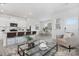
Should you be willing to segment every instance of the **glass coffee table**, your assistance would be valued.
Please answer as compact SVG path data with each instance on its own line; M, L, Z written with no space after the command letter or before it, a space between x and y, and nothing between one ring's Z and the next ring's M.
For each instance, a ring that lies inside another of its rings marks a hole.
M18 48L18 54L21 56L54 56L57 51L58 47L57 48L57 44L53 43L47 43L48 49L44 50L40 50L39 45L41 44L37 44L33 47L29 49L25 47L24 48L20 46Z

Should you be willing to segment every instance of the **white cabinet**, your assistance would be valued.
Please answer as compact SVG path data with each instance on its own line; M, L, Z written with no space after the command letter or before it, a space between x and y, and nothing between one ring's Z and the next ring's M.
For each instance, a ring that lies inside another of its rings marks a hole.
M16 44L16 38L8 38L7 41L7 45L11 45Z
M21 43L27 40L26 39L23 35L22 37L16 37L16 39L17 43Z
M11 38L7 38L7 45L12 45L17 43L21 43L25 41L27 41L27 39L23 36L21 37L17 37Z

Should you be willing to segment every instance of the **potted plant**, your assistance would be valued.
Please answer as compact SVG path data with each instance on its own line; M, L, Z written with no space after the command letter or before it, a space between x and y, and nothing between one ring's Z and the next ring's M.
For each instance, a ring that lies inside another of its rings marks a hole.
M29 36L26 36L28 44L28 48L30 49L30 48L34 47L34 43L30 41L33 39L33 38Z
M28 35L27 37L26 35L26 38L28 42L32 40L33 38Z

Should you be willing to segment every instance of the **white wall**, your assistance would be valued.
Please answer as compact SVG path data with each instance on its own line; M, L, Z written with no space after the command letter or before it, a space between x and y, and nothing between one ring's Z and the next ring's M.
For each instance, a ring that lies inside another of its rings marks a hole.
M61 30L55 30L52 32L52 36L54 32L56 35L60 34L60 35L64 33L65 33L64 27L66 26L67 27L66 30L72 32L76 33L75 34L75 38L74 36L73 41L72 43L79 44L79 36L78 38L79 35L79 8L74 8L66 11L62 11L52 16L52 17L54 20L52 20L52 21L56 20L54 19L60 18L60 20ZM70 25L65 24L65 21L69 18L70 18L73 17L77 19L78 20L78 24L77 22L75 25L68 26ZM55 25L52 26L55 27ZM56 23L54 23L54 24L55 24ZM77 35L76 36L76 34L77 34ZM52 22L52 23L53 23L53 22Z
M31 30L34 31L39 31L35 29L36 26L40 26L40 23L38 19L28 18L27 18L26 22L26 26L28 29L30 25L31 26Z
M3 40L3 46L6 46L7 42L6 44L7 41L5 40L8 40L8 43L11 44L15 44L17 40L14 38L11 40L10 38L9 40L5 37L7 36L6 33L10 31L9 30L12 28L13 28L15 27L10 27L10 23L17 23L19 28L24 29L25 29L26 32L26 30L30 25L32 29L32 31L36 30L35 27L37 25L39 25L39 21L35 19L30 19L32 18L28 19L17 17L6 15L0 15L0 40ZM19 36L19 40L17 41L22 42L22 38L21 41ZM2 31L4 28L5 32L2 32ZM16 28L17 30L17 27ZM15 40L14 41L14 39L15 39Z
M2 39L4 37L5 32L6 32L10 32L9 31L11 27L10 28L10 23L17 23L18 25L18 27L26 29L26 20L23 18L11 16L5 15L0 15L0 39ZM4 32L2 32L3 29L6 31ZM16 27L16 29L17 29L17 28ZM6 38L6 37L5 36L5 38Z
M51 18L45 21L41 22L40 23L40 30L46 25L44 24L52 23L52 32L51 30L52 37L51 35L49 39L49 36L47 40L49 42L53 42L53 39L56 39L56 27L55 29L56 20L53 18Z
M10 27L10 23L17 23L19 28L20 26L21 28L26 27L26 22L24 18L14 17L2 16L0 16L0 33L3 27L8 31Z
M79 32L78 27L79 25L78 25L79 24L78 21L79 21L78 18L75 17L73 17L76 18L75 20L77 20L76 24L68 25L68 24L66 24L66 21L69 17L68 18L63 18L63 17L62 18L60 17L60 26L61 26L61 29L56 29L56 35L61 35L64 34L65 32L72 32L76 34L78 34L78 32ZM65 27L66 27L66 30L65 30ZM70 17L70 18L72 18Z
M79 19L78 21L79 13L79 8L72 8L68 9L62 10L60 12L55 14L56 15L51 16L55 19L60 18L60 20L61 30L57 30L57 35L59 31L60 34L63 34L65 32L64 27L66 26L65 21L66 19L67 21L67 19L72 17L77 18L78 22L78 23L77 23L73 26L69 26L68 24L67 29L69 30L70 28L70 31L76 31L77 35L79 33L79 29L78 31L79 26Z

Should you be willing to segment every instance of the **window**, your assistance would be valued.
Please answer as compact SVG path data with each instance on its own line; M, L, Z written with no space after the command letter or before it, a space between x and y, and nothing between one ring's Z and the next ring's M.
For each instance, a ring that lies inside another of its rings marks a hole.
M64 22L68 25L72 25L77 24L78 20L74 18L70 18L68 19Z

